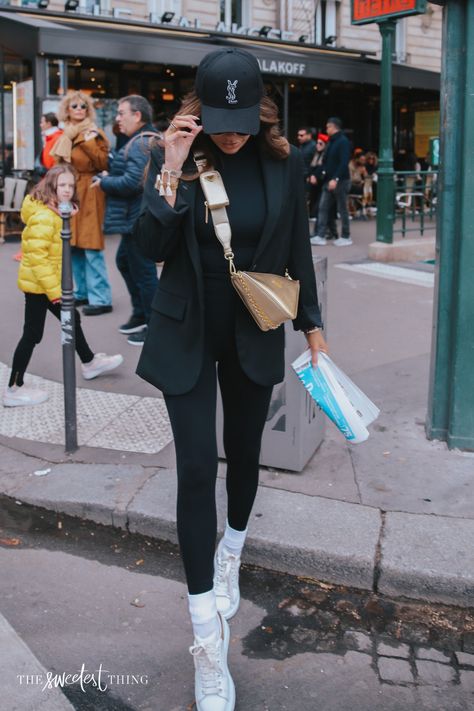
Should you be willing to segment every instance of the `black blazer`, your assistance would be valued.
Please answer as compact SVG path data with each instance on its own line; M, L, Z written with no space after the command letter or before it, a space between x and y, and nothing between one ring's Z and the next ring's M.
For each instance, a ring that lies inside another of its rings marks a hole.
M203 320L204 313L203 280L199 249L194 226L194 205L198 181L180 181L175 205L172 209L154 187L157 172L161 171L162 151L156 147L152 152L149 174L145 184L143 209L135 227L134 234L142 252L152 260L164 263L159 285L152 304L152 313L137 370L138 375L169 395L183 394L194 388L201 370L203 354ZM252 270L283 275L287 267L292 278L299 279L301 284L298 314L293 323L295 330L305 330L321 324L309 235L301 153L292 146L289 158L278 161L259 149L267 203L267 214L261 237L254 256ZM241 366L250 379L258 384L268 386L282 381L284 377L284 327L265 332L260 330L243 304L238 304L236 319L236 343Z

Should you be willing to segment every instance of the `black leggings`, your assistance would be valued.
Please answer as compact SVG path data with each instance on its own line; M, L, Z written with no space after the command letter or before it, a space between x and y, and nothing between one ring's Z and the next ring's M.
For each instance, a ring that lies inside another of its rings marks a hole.
M17 385L22 386L24 381L23 379L35 346L41 342L43 335L46 315L48 310L60 321L61 315L61 308L60 303L53 304L45 294L39 294L25 293L25 312L23 333L14 353L9 386ZM76 350L83 364L89 362L95 357L86 340L80 324L80 315L75 309L75 332Z
M178 480L177 519L178 536L190 595L210 591L213 586L213 565L217 528L215 492L218 460L216 437L217 374L221 390L224 414L224 445L227 462L227 474L228 520L231 527L241 531L246 528L258 487L259 458L262 435L271 398L272 388L258 385L249 379L241 368L236 349L231 305L235 295L226 290L219 289L212 301L208 300L206 311L207 330L203 367L196 386L188 394L165 397L175 442Z

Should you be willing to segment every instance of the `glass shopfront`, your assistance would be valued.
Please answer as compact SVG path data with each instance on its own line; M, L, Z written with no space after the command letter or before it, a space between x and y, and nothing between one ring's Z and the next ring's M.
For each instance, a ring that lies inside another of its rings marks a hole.
M33 39L24 43L30 54L28 61L5 51L2 65L4 73L3 95L4 164L9 167L11 136L11 82L33 77L35 86L35 125L43 112L56 110L62 97L69 91L80 88L95 99L99 122L114 145L113 126L118 98L130 94L142 94L152 103L156 120L173 115L192 86L196 66L204 54L224 44L222 39L217 45L199 36L182 32L172 36L146 33L144 28L102 21L97 28L95 20L68 18L45 29L39 24ZM268 92L279 106L283 129L290 140L295 141L298 128L304 125L324 130L327 116L340 115L353 145L376 151L378 147L379 113L379 68L377 62L369 61L353 52L312 50L298 47L288 51L277 43L264 45L249 41L248 47L258 57ZM415 144L415 112L436 111L439 106L439 75L394 65L394 136L395 150L413 151ZM18 26L18 42L25 36L26 26L17 13L11 13L10 30ZM0 45L15 44L4 24L0 28ZM39 150L40 140L39 129L36 125L32 127ZM169 63L154 60L165 57ZM29 29L32 23L28 15Z

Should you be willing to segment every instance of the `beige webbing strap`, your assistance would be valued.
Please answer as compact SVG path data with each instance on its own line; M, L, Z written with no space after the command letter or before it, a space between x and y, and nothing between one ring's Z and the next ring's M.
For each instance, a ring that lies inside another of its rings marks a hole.
M235 271L233 260L234 256L231 246L231 239L232 235L226 207L230 203L220 173L215 170L204 170L207 166L207 157L202 153L194 152L194 160L198 170L201 186L206 199L206 208L210 211L216 236L223 248L225 257L229 262L231 272Z

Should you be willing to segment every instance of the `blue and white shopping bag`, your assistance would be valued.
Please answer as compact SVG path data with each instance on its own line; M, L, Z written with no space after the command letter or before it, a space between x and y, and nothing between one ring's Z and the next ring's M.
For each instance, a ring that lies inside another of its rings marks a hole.
M367 426L377 418L380 412L376 406L350 379L345 373L339 369L327 355L321 352L318 355L318 366L314 369L311 362L311 352L307 350L291 364L293 368L306 389L318 405L333 422L350 442L355 444L365 441L369 435Z

